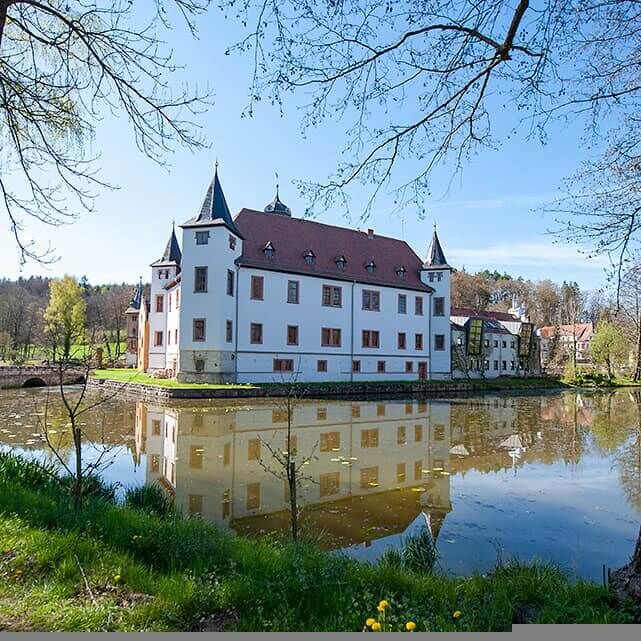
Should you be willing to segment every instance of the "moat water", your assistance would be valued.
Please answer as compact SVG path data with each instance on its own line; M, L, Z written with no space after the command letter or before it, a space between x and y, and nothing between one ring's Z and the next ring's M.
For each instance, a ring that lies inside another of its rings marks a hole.
M633 550L641 518L641 392L623 390L612 393L499 394L441 400L301 400L293 407L291 449L301 467L298 495L302 531L325 547L371 561L427 523L436 542L441 569L456 574L490 570L499 559L554 561L573 575L600 580L604 568L625 565ZM85 460L101 460L101 476L123 488L157 482L186 514L199 515L223 528L254 537L289 530L288 491L279 461L287 445L287 412L280 399L245 402L204 401L161 404L113 399L82 416L88 438L84 450ZM71 456L69 428L52 389L0 391L0 448L42 459L54 460L41 435L46 405L50 435L66 456Z

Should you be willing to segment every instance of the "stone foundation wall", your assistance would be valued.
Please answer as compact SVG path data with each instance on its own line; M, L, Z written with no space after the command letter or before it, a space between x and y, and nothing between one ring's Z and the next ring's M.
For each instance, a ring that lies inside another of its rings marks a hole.
M501 385L498 380L495 386L487 386L481 389L469 382L449 383L431 382L427 384L366 383L343 383L311 384L307 386L302 383L297 385L297 395L305 398L410 396L443 397L464 393L509 390L509 386ZM90 388L144 400L175 399L220 399L282 397L288 395L288 386L270 385L205 389L199 388L174 388L136 383L125 384L121 382L98 379L90 379L89 384ZM550 382L549 386L537 385L537 389L559 389Z
M182 383L194 383L225 384L235 382L235 354L231 351L205 350L180 350L180 370L177 376L177 380ZM197 360L202 362L202 371L197 371L196 366Z

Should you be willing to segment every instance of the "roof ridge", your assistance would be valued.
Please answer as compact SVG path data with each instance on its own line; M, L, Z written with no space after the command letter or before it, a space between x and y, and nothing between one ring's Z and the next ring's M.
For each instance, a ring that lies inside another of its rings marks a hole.
M354 233L361 233L367 236L367 230L353 229L329 223L322 222L307 218L301 218L291 217L289 220L306 223L310 223ZM243 211L255 214L268 216L271 214L261 211L244 207L234 216L234 221ZM400 239L389 236L379 234L375 234L377 238L380 238L404 243L411 249L411 246L404 239Z
M282 218L286 218L291 221L296 221L299 223L310 223L321 226L339 230L351 233L359 233L364 235L368 234L367 230L354 229L334 224L318 221L313 219L305 218L287 217L283 216ZM395 238L387 235L375 234L376 238L382 239L404 244L412 253L421 264L423 261L410 244L404 239ZM266 216L272 216L272 214L266 212L244 207L233 216L234 221L244 212ZM345 251L345 248L339 251Z

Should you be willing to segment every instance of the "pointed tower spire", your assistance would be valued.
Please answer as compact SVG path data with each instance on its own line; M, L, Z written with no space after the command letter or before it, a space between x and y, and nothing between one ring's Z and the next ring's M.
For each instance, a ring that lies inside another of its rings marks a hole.
M162 256L157 263L174 263L179 266L181 263L182 255L175 232L174 226L172 224L172 231Z
M423 267L439 267L448 268L449 266L445 257L436 229L436 224L435 222L433 236L428 250L427 257Z
M184 223L182 227L206 226L215 225L224 225L231 231L242 238L242 237L234 222L227 203L218 175L218 160L216 160L214 176L211 182L199 211L198 215Z
M134 289L130 303L129 310L139 310L141 306L142 302L144 287L142 281L142 277L141 275L139 282Z

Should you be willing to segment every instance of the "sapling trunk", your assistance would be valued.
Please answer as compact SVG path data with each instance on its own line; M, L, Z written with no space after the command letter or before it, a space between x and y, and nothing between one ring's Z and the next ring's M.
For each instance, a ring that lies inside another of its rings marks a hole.
M633 571L637 574L641 574L641 527L640 529L636 544L631 563L631 567Z

